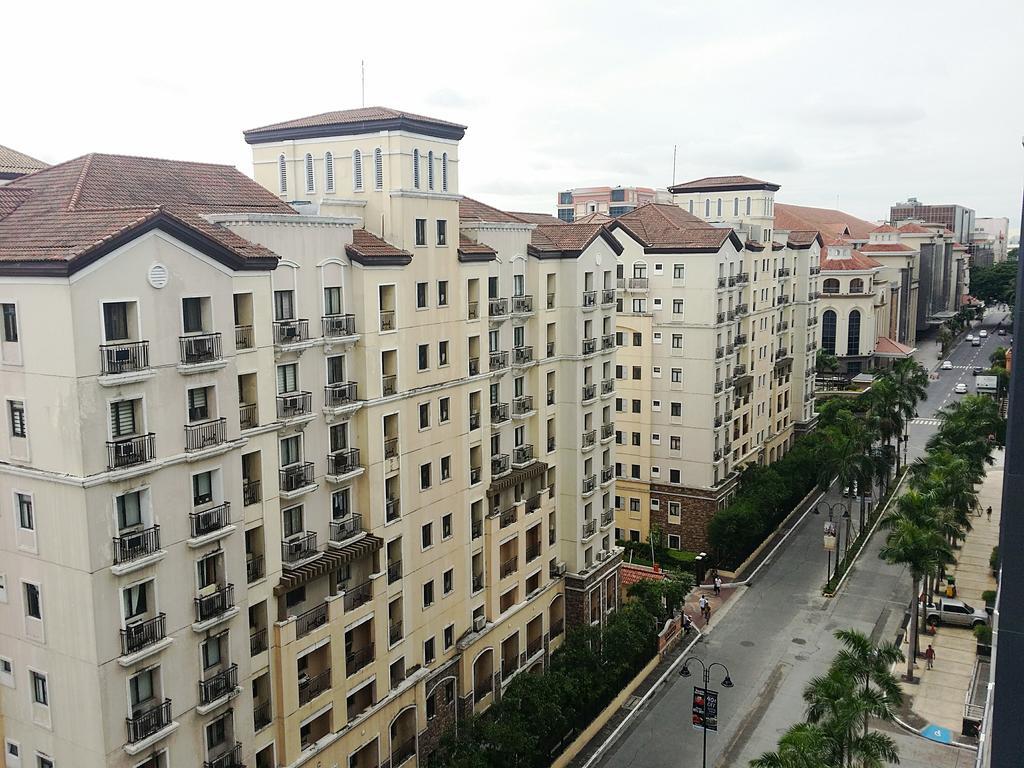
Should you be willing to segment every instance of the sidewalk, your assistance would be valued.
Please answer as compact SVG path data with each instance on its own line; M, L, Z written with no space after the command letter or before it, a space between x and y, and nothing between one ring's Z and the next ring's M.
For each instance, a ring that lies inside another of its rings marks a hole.
M967 628L940 626L934 636L922 635L920 641L922 651L930 642L936 654L933 670L927 670L923 659L918 659L919 684L901 683L911 724L919 728L929 724L939 725L955 734L961 733L965 702L972 680L976 658L976 642L973 632ZM989 561L992 549L998 542L1003 476L1003 451L997 451L994 465L987 472L979 491L979 502L983 510L991 505L993 512L990 522L985 515L972 518L973 529L955 555L958 562L950 569L956 580L957 596L975 608L984 608L981 592L996 589L996 581L991 572Z

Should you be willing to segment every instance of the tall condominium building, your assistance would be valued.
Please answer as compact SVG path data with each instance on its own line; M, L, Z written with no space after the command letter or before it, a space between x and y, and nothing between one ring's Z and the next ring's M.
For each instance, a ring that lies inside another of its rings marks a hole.
M788 451L796 432L814 427L813 383L819 262L822 240L817 230L777 230L773 223L774 194L780 186L746 177L712 177L671 187L675 205L649 204L619 217L608 226L623 246L619 269L619 340L616 432L619 470L617 524L619 537L642 541L655 525L666 546L699 551L707 549L706 525L736 489L737 469L748 463L771 463Z
M642 187L583 187L559 192L557 200L557 213L560 220L567 222L579 221L590 214L602 214L613 218L650 202L670 202L669 196L665 191Z
M259 185L229 167L92 155L33 174L0 189L0 306L4 320L0 365L6 439L0 447L0 680L7 765L139 768L420 765L455 719L498 700L512 676L541 668L571 622L601 623L617 605L619 556L611 539L613 471L614 262L622 246L599 226L541 226L465 200L458 193L458 125L390 110L364 108L248 131Z
M915 220L926 223L941 225L951 232L956 242L966 245L970 243L975 229L975 211L968 207L956 204L933 205L920 203L917 198L911 197L906 202L893 204L890 208L889 222L894 223L909 220Z

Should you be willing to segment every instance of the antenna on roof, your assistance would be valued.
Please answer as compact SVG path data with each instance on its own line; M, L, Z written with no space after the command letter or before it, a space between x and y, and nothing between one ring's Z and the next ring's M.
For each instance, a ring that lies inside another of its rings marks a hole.
M365 107L365 61L361 59L361 106Z
M676 176L676 171L677 149L677 145L673 145L673 156L672 179L672 185L675 186Z

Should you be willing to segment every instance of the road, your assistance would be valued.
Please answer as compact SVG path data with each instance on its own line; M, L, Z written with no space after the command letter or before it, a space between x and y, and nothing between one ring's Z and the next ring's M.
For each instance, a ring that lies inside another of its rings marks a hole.
M829 601L820 595L826 572L822 517L808 513L741 595L737 595L709 636L695 647L695 655L708 663L715 661L726 664L735 687L723 689L721 669L711 676L711 687L719 691L719 733L708 736L708 767L737 768L776 746L779 735L803 716L802 690L811 678L824 673L839 648L833 634L839 628L855 628L877 639L894 639L911 596L911 581L904 568L883 563L877 555L884 538L876 535L869 542L839 596ZM598 765L608 768L675 768L701 765L701 733L689 725L693 684L699 684L700 667L694 664L695 675L687 679L675 677L661 689ZM925 443L936 427L935 412L955 399L954 385L962 380L973 393L973 366L987 367L989 354L1009 337L996 337L995 326L1002 313L987 315L982 325L991 334L978 349L963 341L949 355L955 369L942 372L929 383L927 400L920 405L917 418L910 424L909 460L922 454ZM973 764L973 753L931 744L920 738L893 731L902 751L902 765L914 768L961 768ZM937 362L929 341L919 356ZM825 498L830 502L842 501L836 488Z

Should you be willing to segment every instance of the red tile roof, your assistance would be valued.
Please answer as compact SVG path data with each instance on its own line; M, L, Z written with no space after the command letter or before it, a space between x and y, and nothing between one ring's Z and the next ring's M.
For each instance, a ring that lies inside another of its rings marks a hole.
M888 223L885 223L870 231L873 233L894 233L898 231L897 228Z
M468 261L493 260L497 254L496 250L486 244L473 240L467 236L460 233L460 238L459 245L457 250L461 260Z
M528 212L509 212L509 215L528 223L557 225L567 223L562 220L549 214Z
M820 231L823 236L834 236L847 235L857 239L867 239L869 232L876 228L876 224L857 218L840 210L776 203L774 207L774 227L778 230L807 230L814 229Z
M529 252L539 257L559 255L569 257L578 255L597 239L604 236L616 252L621 252L621 245L608 235L607 229L601 224L588 224L566 223L559 225L539 225L532 231Z
M936 230L935 229L922 226L915 222L907 222L898 227L898 232L906 234L921 234L936 235Z
M683 183L669 187L669 191L674 193L692 191L722 191L744 189L767 189L773 191L780 189L778 184L741 175L733 175L731 176L719 176L707 177Z
M459 202L459 212L460 220L465 222L512 223L522 224L527 222L515 215L505 212L474 199L464 196Z
M299 133L310 136L329 135L334 132L341 134L405 128L415 130L419 127L430 133L431 129L440 129L443 134L457 135L460 139L466 130L466 126L401 110L377 106L336 111L332 111L257 127L243 132L247 143L276 140L280 134Z
M881 241L883 242L870 242L859 246L858 250L867 253L885 253L908 252L916 252L916 249L899 242Z
M812 243L817 241L819 246L823 246L824 242L818 231L814 229L808 230L793 230L789 231L787 239L787 246L792 248L799 249L809 248Z
M887 337L878 337L876 342L875 353L877 355L888 357L910 357L916 349L905 345Z
M622 228L650 252L671 251L717 252L731 237L738 250L743 245L732 229L725 227L716 227L672 204L647 203L614 219L609 226L612 230Z
M408 264L412 258L412 254L396 247L377 236L363 229L353 231L353 242L345 247L346 253L350 259L364 265L397 265Z
M822 272L847 271L860 271L871 270L882 266L880 263L869 257L863 255L857 250L850 248L850 256L846 258L829 258L829 248L823 248L820 257L820 264Z
M298 215L296 211L248 177L229 166L102 154L91 154L35 172L0 188L0 269L12 273L43 270L67 275L136 232L159 227L184 237L197 237L234 268L273 268L277 258L273 252L205 219L205 215L248 212Z
M12 148L0 145L0 179L13 179L47 167L47 164Z
M600 212L591 212L575 220L575 223L602 223L602 224L610 222L615 218L607 214Z

